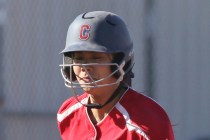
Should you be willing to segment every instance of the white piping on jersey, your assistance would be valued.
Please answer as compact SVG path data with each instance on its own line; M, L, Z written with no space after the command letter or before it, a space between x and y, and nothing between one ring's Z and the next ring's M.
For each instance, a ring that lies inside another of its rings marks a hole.
M83 106L81 103L86 103L88 99L88 97L84 98L83 101L82 99L80 104L80 102L77 103L72 106L60 114L57 114L57 119L60 123L62 121L69 115L74 111L81 107L82 106Z
M119 103L117 103L116 107L122 114L126 122L126 125L129 131L135 130L133 131L135 131L141 135L147 140L150 140L147 135L146 135L142 129L134 124L131 123L130 117L128 113L124 107Z

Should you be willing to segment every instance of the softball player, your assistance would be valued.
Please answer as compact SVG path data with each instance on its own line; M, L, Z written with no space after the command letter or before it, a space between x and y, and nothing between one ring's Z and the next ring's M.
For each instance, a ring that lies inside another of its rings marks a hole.
M134 76L132 72L132 68L134 64L133 59L134 54L132 41L124 21L117 15L109 12L101 11L94 11L79 15L71 24L68 29L65 49L61 53L63 56L63 64L60 66L62 75L65 81L65 85L71 89L71 93L75 96L68 99L63 103L58 112L57 117L58 126L60 134L63 140L174 140L172 128L170 121L164 109L153 100L140 93L139 93L131 88L131 80ZM78 94L82 89L84 94Z

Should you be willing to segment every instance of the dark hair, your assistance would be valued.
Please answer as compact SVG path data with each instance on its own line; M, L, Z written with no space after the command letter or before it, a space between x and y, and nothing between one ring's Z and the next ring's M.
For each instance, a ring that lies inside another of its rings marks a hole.
M123 68L123 69L125 73L125 74L123 78L123 82L128 85L131 86L132 86L132 78L134 78L134 73L132 72L133 64L133 59L130 59L125 65ZM124 55L122 54L124 53L115 53L117 54L113 54L113 63L116 63L120 65L122 63ZM114 76L117 78L119 78L120 74L118 71ZM116 70L116 67L114 68L115 67L111 67L112 71Z

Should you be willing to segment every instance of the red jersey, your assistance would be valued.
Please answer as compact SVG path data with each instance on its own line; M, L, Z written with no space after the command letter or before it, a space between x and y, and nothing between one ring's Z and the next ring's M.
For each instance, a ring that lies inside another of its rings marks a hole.
M131 88L126 91L121 99L113 108L104 119L97 124L93 125L89 117L87 112L87 108L79 103L77 101L74 97L72 97L65 101L59 110L57 116L58 126L61 136L63 140L174 140L173 130L169 119L166 113L160 105L159 105L153 100L144 95L138 93ZM84 103L87 103L89 97L87 93L82 94L84 95L79 96L79 100Z

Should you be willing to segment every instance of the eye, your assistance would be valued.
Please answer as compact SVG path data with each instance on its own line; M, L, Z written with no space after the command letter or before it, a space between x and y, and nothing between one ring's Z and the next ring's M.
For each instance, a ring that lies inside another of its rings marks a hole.
M84 59L81 55L80 57L74 57L73 60L74 63L82 63L85 59L85 57Z
M85 58L81 57L75 57L72 59L77 60L83 60Z
M91 59L96 60L104 59L104 57L99 56L95 56Z

